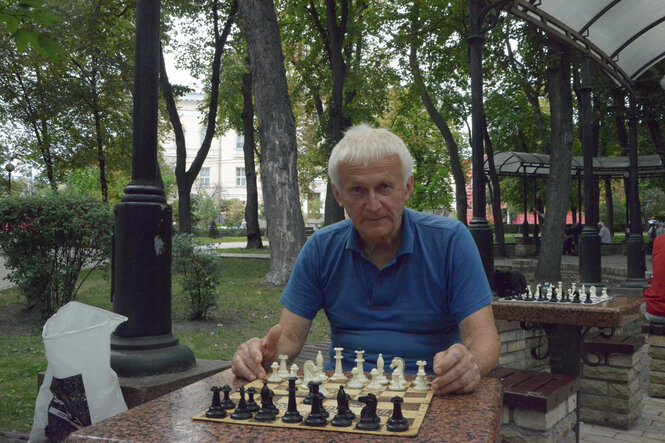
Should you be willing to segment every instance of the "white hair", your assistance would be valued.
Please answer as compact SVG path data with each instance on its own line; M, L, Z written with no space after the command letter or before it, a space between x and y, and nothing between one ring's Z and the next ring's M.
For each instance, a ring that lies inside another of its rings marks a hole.
M365 166L370 162L379 160L392 155L397 155L400 161L404 184L408 181L412 174L413 160L402 139L388 130L379 128L373 128L366 124L359 124L348 129L343 137L332 150L328 166L328 174L332 184L339 187L339 166L343 163L357 163Z

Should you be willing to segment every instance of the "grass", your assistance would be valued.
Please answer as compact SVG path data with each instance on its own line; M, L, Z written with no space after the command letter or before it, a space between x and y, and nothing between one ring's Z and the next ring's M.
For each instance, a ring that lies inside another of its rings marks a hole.
M224 277L219 289L218 307L209 312L209 319L205 321L188 321L187 302L181 290L180 277L174 273L172 280L172 302L173 334L183 343L189 346L197 358L230 360L239 344L254 336L262 336L278 321L281 308L279 301L282 289L263 284L262 280L269 270L269 259L221 258L220 263ZM0 417L0 432L15 430L26 431L31 430L36 396L37 374L47 368L41 336L41 326L31 328L22 326L20 333L6 331L0 334L0 403L2 410ZM112 310L110 298L110 266L105 266L92 273L82 286L77 300L90 305ZM5 314L2 318L13 316L28 316L21 307L18 292L14 287L0 292L0 310ZM314 320L308 340L315 341L329 336L329 324L322 313Z

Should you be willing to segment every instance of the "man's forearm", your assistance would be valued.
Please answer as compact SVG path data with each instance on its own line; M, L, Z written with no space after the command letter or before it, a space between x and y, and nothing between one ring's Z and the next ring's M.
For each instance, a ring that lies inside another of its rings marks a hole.
M500 341L495 327L489 327L482 330L477 330L463 341L463 343L475 358L479 368L481 376L487 375L497 364L500 353Z

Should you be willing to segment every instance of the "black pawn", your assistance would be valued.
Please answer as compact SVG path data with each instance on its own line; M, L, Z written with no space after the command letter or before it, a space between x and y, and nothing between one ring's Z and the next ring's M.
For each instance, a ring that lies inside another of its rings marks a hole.
M331 421L331 425L338 427L346 427L351 425L355 415L350 409L348 405L349 395L344 392L343 385L340 385L339 390L337 396L337 413Z
M326 425L327 421L324 411L322 405L324 396L319 392L319 388L320 382L318 383L312 383L312 404L311 410L304 422L304 425L321 427Z
M252 411L248 410L245 398L245 392L244 387L241 386L238 390L240 394L240 399L237 407L234 412L230 414L230 417L235 420L244 420L252 418Z
M212 403L206 414L205 412L206 417L213 418L223 418L227 416L225 409L221 405L220 396L219 391L220 393L221 388L217 386L214 386L210 389L213 393Z
M274 414L277 415L280 413L279 409L274 403L274 391L270 390L270 394L269 396L270 402L269 400L269 405Z
M392 432L403 432L407 430L409 426L407 419L403 416L401 408L401 404L403 403L403 398L396 396L390 399L394 406L392 415L389 419L388 417L386 429Z
M275 421L276 415L275 408L273 402L273 394L271 390L267 387L267 382L264 382L264 386L261 390L261 407L258 411L254 417L255 420L264 422Z
M222 390L224 394L224 398L221 402L221 407L224 409L234 409L236 405L235 404L230 398L229 395L231 391L231 387L229 385L225 385L220 389Z
M592 303L591 296L591 295L590 291L585 294L585 299L584 303Z
M295 377L287 377L288 383L288 405L287 410L283 416L282 421L286 423L296 423L300 422L304 419L297 409L296 398L296 394L297 388L295 385L297 378Z
M376 411L378 400L374 394L369 393L365 396L358 397L359 402L365 403L366 406L361 410L361 417L359 421L354 428L362 430L378 430L380 427L380 420L376 413Z
M260 407L259 406L254 399L254 395L256 394L256 389L253 387L249 387L246 391L248 395L247 405L247 409L253 412L254 412L258 411Z

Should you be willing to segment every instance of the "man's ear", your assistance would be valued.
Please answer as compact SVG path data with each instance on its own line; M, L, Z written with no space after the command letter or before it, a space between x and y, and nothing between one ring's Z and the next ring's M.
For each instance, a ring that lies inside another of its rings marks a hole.
M412 194L414 187L414 177L412 174L408 180L407 180L406 184L405 203L409 199Z
M334 184L331 184L331 185L333 192L334 197L336 200L339 206L343 208L344 207L343 202L341 198L341 194Z

